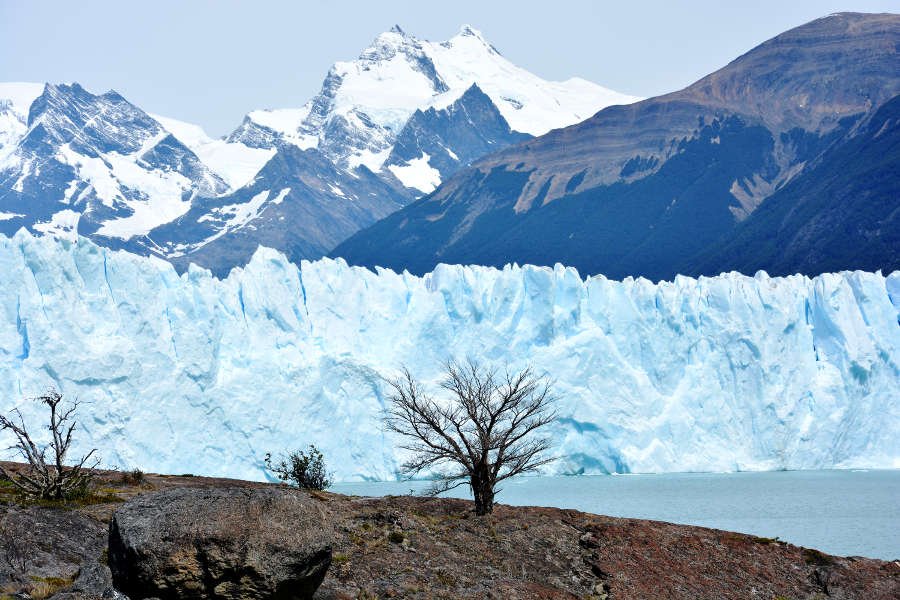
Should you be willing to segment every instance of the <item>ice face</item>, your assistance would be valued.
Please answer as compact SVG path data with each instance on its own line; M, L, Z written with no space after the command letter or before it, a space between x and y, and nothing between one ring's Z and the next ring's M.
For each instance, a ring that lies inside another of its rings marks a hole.
M0 241L0 409L20 407L33 424L43 415L22 399L53 385L81 401L79 447L97 447L107 463L162 472L186 472L263 479L263 455L317 444L338 479L393 478L403 457L380 420L390 391L384 379L395 377L403 364L427 384L436 382L447 357L470 357L515 370L530 364L554 378L559 419L550 429L559 458L548 472L657 472L900 466L900 325L900 275L860 272L777 278L731 274L655 284L646 280L582 279L574 269L525 267L491 268L441 265L425 277L348 267L343 261L325 259L296 266L274 251L260 248L248 266L220 280L195 267L179 277L167 262L97 247L83 238L75 242L18 234Z

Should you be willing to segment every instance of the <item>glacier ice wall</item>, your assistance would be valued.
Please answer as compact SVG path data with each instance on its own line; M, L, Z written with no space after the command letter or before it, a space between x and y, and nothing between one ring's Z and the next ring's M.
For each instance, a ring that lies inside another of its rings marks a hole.
M0 237L0 410L22 406L28 419L44 416L23 399L53 385L82 401L80 443L98 447L107 463L155 471L263 478L263 454L315 443L322 448L338 479L393 478L401 457L379 420L388 392L382 377L394 377L404 364L425 381L435 382L447 356L472 357L517 369L529 363L555 378L560 418L552 430L560 460L549 468L556 472L618 472L713 471L850 467L900 467L900 274L847 273L779 278L733 274L655 284L645 280L581 279L574 269L524 267L494 268L442 266L424 277L348 267L341 259L304 262L299 268L274 251L260 249L248 266L221 281L194 267L179 277L167 262L99 248L89 242L34 238L22 231L12 238Z

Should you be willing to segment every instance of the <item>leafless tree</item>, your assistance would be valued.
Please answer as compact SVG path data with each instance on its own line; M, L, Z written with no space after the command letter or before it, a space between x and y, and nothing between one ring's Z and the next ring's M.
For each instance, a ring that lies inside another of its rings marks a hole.
M545 455L550 447L550 439L536 435L536 431L555 420L550 382L546 377L535 375L531 368L515 373L500 374L469 359L465 364L448 361L441 387L449 395L445 402L437 402L426 393L406 368L403 377L390 383L394 390L385 421L388 428L410 440L401 447L413 452L413 457L402 466L407 475L427 470L437 470L441 474L431 492L438 493L469 483L474 497L476 515L491 514L498 483L510 477L532 471L554 459Z
M27 462L27 469L12 474L0 466L0 475L9 479L18 490L28 497L55 500L68 498L86 488L92 477L91 470L99 465L99 459L93 458L96 448L90 451L70 467L65 464L76 426L73 416L79 405L77 401L70 402L68 406L61 406L64 397L57 391L51 388L43 395L33 399L47 406L50 411L50 421L48 426L52 439L46 446L38 446L27 430L23 417L17 408L12 411L18 420L0 414L0 431L10 430L16 438L16 442L10 449L16 450Z

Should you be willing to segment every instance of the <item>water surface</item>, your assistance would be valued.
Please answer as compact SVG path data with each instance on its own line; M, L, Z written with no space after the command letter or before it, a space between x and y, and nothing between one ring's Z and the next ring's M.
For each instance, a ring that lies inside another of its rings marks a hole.
M900 470L882 471L836 471L832 470L752 473L541 477L524 477L504 482L497 501L505 504L551 506L613 516L653 519L736 531L780 539L836 555L858 555L892 560L900 557ZM330 489L339 493L372 496L421 493L429 484L421 481L343 483L336 484ZM467 498L468 488L462 487L447 494Z

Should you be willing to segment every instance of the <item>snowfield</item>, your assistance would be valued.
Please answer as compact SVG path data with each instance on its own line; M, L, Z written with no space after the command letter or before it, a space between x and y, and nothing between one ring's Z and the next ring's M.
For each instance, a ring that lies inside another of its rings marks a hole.
M263 149L251 148L241 143L234 143L212 138L199 126L174 119L156 115L150 115L164 128L195 153L203 164L224 180L231 190L238 189L251 182L258 172L275 154L275 148Z
M394 478L401 456L379 420L389 392L383 378L396 376L402 364L427 383L436 381L445 358L467 356L514 369L530 364L555 378L560 418L550 430L560 459L548 468L555 473L710 471L822 468L900 468L900 275L860 272L777 278L731 274L655 284L646 280L582 279L574 269L525 267L491 268L441 265L425 277L348 267L343 261L325 259L296 266L274 251L260 248L249 265L221 281L194 267L180 278L166 261L102 249L83 239L35 238L21 230L14 238L0 237L0 410L21 406L29 418L44 417L23 400L52 385L81 400L79 444L98 448L107 463L156 471L264 479L264 454L318 444L338 480Z

